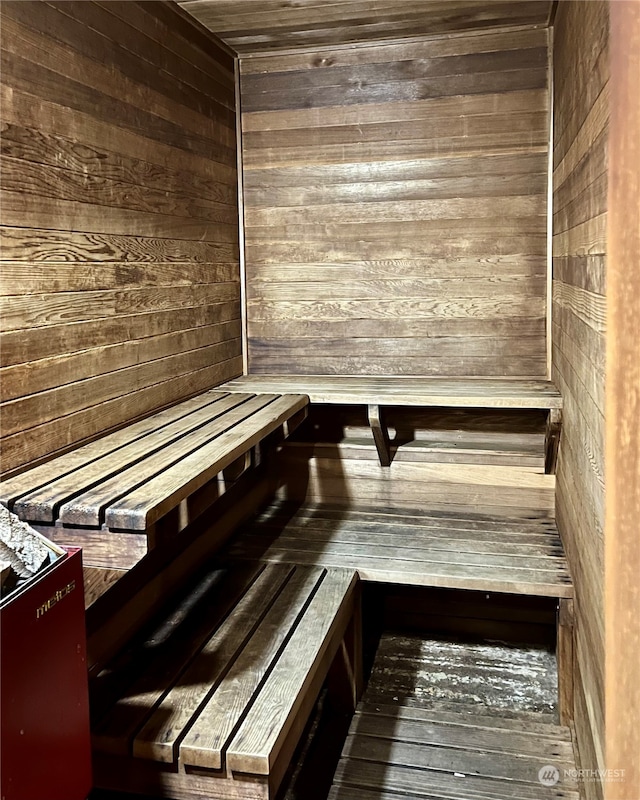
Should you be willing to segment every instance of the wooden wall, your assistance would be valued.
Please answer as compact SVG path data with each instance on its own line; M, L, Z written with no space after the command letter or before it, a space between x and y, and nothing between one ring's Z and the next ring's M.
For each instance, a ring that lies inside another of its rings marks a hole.
M640 796L640 685L638 678L640 663L640 603L638 529L640 514L640 281L638 258L640 251L640 164L638 81L640 73L640 3L628 1L611 4L611 94L610 171L608 203L608 240L609 258L607 308L608 315L606 456L607 506L605 531L606 587L606 751L608 769L625 769L624 781L610 783L607 787L607 800L624 800Z
M164 3L108 2L2 2L2 300L2 468L6 472L241 373L234 80L232 57L182 11Z
M466 35L407 44L241 59L241 75L249 352L250 373L545 376L547 368L545 342L547 141L548 137L547 30L532 30Z
M553 0L423 0L343 0L337 3L324 0L249 0L179 0L180 5L242 55L306 47L328 47L455 32L532 24L545 26L548 22Z
M564 418L557 479L557 517L576 586L577 640L576 725L584 769L604 768L604 615L603 592L604 568L603 528L604 518L604 397L605 383L607 162L609 99L608 3L601 0L559 3L554 30L554 130L553 325L553 379L564 396ZM599 785L587 782L586 788L593 797L598 797Z

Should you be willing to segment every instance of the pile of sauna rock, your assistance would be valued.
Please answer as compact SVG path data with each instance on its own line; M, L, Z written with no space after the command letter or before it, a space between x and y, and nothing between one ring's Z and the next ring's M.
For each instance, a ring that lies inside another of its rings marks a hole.
M42 536L5 507L0 504L0 598L3 599L13 592L21 588L35 577L53 561L59 557Z

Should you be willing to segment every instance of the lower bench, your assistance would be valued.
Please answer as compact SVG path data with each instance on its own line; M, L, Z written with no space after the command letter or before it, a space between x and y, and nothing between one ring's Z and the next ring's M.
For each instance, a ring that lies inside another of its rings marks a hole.
M329 568L340 566L356 570L363 581L557 598L557 646L560 718L564 724L571 718L573 701L573 585L557 528L552 517L541 511L522 512L509 517L491 512L491 507L450 505L448 512L423 509L401 510L378 507L341 507L324 504L297 505L277 502L243 527L229 545L228 553L234 559L258 559L272 563L294 563Z
M354 570L251 563L213 570L150 632L133 644L99 675L93 689L97 719L93 722L95 784L103 788L183 798L272 798L280 785L321 688L331 670L344 699L346 682L351 711L360 696L362 679L359 581Z

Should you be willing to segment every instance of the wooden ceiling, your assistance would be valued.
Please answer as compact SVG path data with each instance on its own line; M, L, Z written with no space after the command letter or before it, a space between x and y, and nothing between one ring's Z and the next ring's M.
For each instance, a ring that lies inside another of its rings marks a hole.
M183 0L180 5L241 55L289 49L314 47L323 48L339 45L361 43L518 25L548 25L553 0Z

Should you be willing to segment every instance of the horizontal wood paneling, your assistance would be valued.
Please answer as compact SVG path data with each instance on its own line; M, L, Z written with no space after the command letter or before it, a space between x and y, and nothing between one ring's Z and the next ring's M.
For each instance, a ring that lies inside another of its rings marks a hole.
M379 374L544 377L546 370L546 176L548 147L547 34L545 30L520 30L336 52L335 60L326 55L294 54L241 61L242 137L250 373L329 374Z
M241 371L239 263L233 57L180 11L159 3L111 2L10 2L2 4L2 271L0 305L2 321L2 470L8 472L235 376Z
M604 768L604 688L605 628L603 591L604 569L604 444L606 301L606 279L607 161L609 101L608 72L608 4L604 2L560 2L554 28L554 119L553 312L553 379L564 397L563 426L557 477L557 518L575 583L576 597L576 725L583 769ZM602 796L602 789L598 783L584 782L589 799Z
M232 0L184 0L179 4L241 54L259 54L288 48L317 47L417 36L440 34L497 27L547 23L551 7L551 0L497 0L457 0L454 4L447 0L406 0L401 4L396 0L377 0L373 3L360 0L342 0L336 3L323 0L253 0L243 3Z

